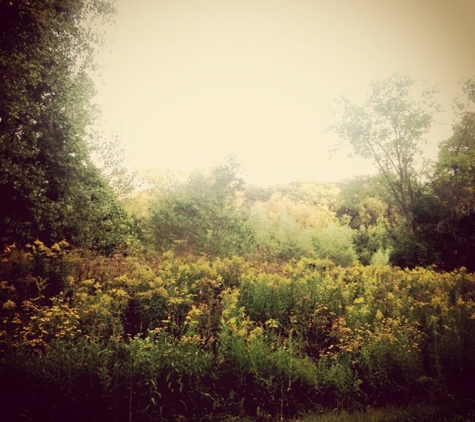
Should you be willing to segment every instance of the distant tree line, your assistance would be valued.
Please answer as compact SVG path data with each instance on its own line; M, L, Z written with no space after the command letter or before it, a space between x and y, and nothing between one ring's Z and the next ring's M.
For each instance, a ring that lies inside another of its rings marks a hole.
M116 179L123 176L108 142L102 145L93 137L91 128L97 114L92 102L95 90L89 74L94 65L94 52L101 39L90 22L109 19L114 13L113 2L105 0L76 1L66 0L48 2L0 1L0 12L0 237L3 244L27 244L39 239L49 245L64 240L75 246L109 254L126 245L137 244L151 251L224 257L239 255L276 262L306 256L316 256L346 266L357 260L361 263L387 262L403 267L436 265L442 271L464 266L474 271L475 225L475 169L475 81L471 77L464 82L451 137L441 142L438 162L424 166L423 148L439 105L434 101L436 89L422 87L408 75L398 73L372 83L366 100L359 105L343 97L337 100L338 121L331 127L354 153L372 161L378 170L376 177L361 177L335 184L299 181L264 189L244 184L237 160L232 156L207 171L195 171L185 179L148 173L145 187L129 194L117 193ZM93 148L105 151L108 171L102 173L90 158Z

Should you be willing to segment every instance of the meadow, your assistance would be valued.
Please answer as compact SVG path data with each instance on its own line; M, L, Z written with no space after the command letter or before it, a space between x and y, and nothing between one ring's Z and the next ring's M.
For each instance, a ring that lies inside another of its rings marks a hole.
M339 267L328 261L309 257L278 264L247 260L241 257L215 258L176 255L171 252L152 255L120 253L109 257L69 248L65 242L48 247L39 241L22 249L11 246L2 253L1 280L1 405L11 413L9 420L64 420L125 421L186 420L419 421L432 420L449 421L473 419L473 380L475 373L475 275L463 269L444 273L428 268L403 269L381 265Z

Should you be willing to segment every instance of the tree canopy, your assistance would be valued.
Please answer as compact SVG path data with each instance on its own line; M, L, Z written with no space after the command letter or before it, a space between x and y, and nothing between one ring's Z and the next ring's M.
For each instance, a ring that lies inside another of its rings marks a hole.
M106 233L100 227L105 220L120 217L122 213L107 185L90 159L86 141L89 127L96 114L91 101L96 91L87 71L93 66L93 54L100 37L93 29L93 21L109 17L113 11L113 3L107 0L78 1L74 0L57 0L34 2L24 0L14 1L0 0L0 160L2 164L0 174L0 237L5 241L27 242L39 238L45 241L67 240L79 244L91 245L101 241L98 236Z
M424 240L435 254L429 259L444 269L451 269L463 266L475 271L475 265L472 258L475 251L475 79L467 79L463 85L464 101L458 101L458 120L454 123L452 136L440 143L439 156L430 185L431 195L430 202L422 211L422 215L425 219L425 226Z
M433 114L439 107L433 100L434 88L418 90L417 82L407 75L396 73L386 79L374 81L366 100L361 104L356 104L344 97L338 100L339 121L331 127L339 136L342 141L347 143L355 154L372 161L376 166L386 189L413 234L416 235L416 230L414 217L415 197L420 173L417 165L429 130L433 120Z

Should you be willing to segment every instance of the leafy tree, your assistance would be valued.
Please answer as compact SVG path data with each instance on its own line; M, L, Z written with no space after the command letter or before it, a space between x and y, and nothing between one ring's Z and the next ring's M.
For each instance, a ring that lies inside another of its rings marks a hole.
M105 226L117 225L116 217L122 220L124 215L90 159L86 141L88 127L96 116L91 101L95 89L87 71L93 66L93 54L99 39L92 29L92 22L110 16L113 11L112 3L107 0L78 1L72 0L31 2L24 0L13 1L1 0L0 5L0 176L0 237L5 240L25 242L40 238L49 243L64 238L75 243L90 246L92 241L99 238Z
M459 104L459 121L453 125L453 135L448 139L440 144L440 148L436 171L436 178L433 184L434 190L444 206L452 209L456 216L464 216L475 212L475 89L475 78L465 82L463 89L468 101L465 105Z
M276 193L280 193L287 198L317 207L322 211L325 209L332 211L337 200L339 192L338 188L335 184L329 183L322 183L314 181L300 180L278 185L271 189Z
M330 197L331 192L325 188L311 183L296 182L284 185L280 185L271 189L275 192L265 201L255 201L249 205L250 223L254 230L256 243L260 255L271 259L286 260L304 256L313 250L313 240L318 228L324 227L336 220L335 213L330 210L330 202L326 201L326 197Z
M312 239L315 233L315 227L304 226L298 215L292 213L298 210L298 204L278 194L274 194L268 202L255 202L249 211L250 215L250 224L253 229L257 248L260 256L263 258L274 260L286 260L306 255L309 251L313 250ZM311 220L305 216L305 220Z
M350 227L356 229L362 226L369 227L377 224L378 220L386 217L388 213L388 207L381 187L380 178L375 176L359 176L348 180L343 181L339 183L339 195L336 207L337 209L337 216L340 218L348 218Z
M151 242L158 251L174 249L180 252L204 253L216 256L228 256L247 252L253 243L253 236L243 209L239 205L242 200L243 181L239 174L239 166L233 157L228 157L224 163L212 168L208 174L202 171L197 171L190 176L188 180L172 189L157 192L156 201L152 202L148 224Z
M405 74L395 74L386 79L374 81L367 99L361 105L355 104L343 96L338 102L339 110L341 114L340 119L332 128L339 136L342 141L347 143L355 154L372 161L376 166L386 189L404 221L412 237L417 238L417 226L414 216L414 210L419 188L421 176L418 165L426 135L430 129L434 113L439 108L432 98L436 89L422 89L416 93L417 83Z
M314 239L314 248L318 258L330 260L337 265L344 266L350 266L353 262L357 260L357 257L352 240L354 235L353 230L347 226L331 224L318 230Z
M424 241L433 253L432 259L434 263L447 270L462 266L475 270L472 257L475 250L475 79L471 78L465 82L462 89L466 101L458 101L458 120L453 126L453 135L440 144L439 155L431 185L432 191L420 208L419 215L424 232Z
M370 264L374 255L379 251L383 254L387 248L389 220L389 208L381 191L380 177L372 177L362 176L340 183L340 189L341 189L337 215L343 220L348 219L348 226L354 230L353 240L354 248L360 262L364 265Z

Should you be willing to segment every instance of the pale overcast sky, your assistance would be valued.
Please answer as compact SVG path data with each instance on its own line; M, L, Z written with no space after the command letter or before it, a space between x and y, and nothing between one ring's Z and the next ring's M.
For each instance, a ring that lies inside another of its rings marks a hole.
M459 77L475 75L475 0L126 0L118 0L118 14L115 27L108 31L109 45L98 58L104 66L98 98L108 123L127 146L131 169L152 166L187 170L193 167L211 165L229 153L237 153L248 183L268 184L305 178L324 181L335 180L371 171L367 163L340 155L330 160L326 149L333 139L325 130L332 118L327 109L333 99L343 93L358 99L368 88L373 77L385 77L396 71L406 72L419 80L442 84L441 100L449 112ZM435 157L439 140L450 135L450 121L433 135L428 151L428 156Z

